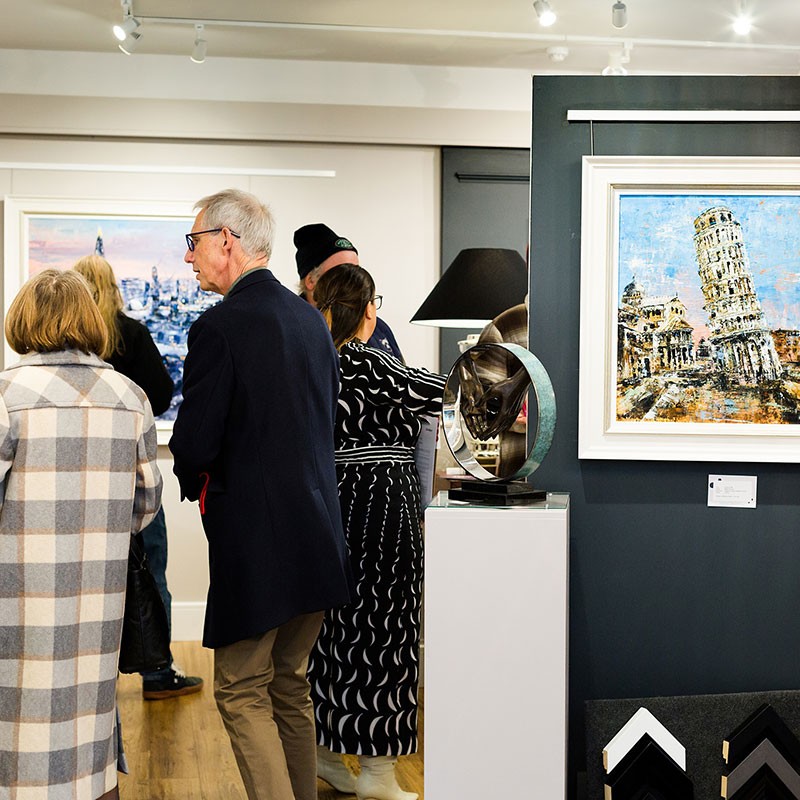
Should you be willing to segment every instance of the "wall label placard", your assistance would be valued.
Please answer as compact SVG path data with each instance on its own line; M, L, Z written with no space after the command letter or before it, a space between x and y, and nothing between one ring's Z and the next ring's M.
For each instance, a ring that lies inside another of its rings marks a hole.
M757 476L735 475L708 475L708 507L727 507L755 508L757 503Z

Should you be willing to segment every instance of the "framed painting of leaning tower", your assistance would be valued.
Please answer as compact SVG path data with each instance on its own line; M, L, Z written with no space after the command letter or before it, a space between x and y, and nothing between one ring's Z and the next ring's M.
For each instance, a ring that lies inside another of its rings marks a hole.
M579 458L781 462L800 462L800 158L690 158L584 157L582 207Z

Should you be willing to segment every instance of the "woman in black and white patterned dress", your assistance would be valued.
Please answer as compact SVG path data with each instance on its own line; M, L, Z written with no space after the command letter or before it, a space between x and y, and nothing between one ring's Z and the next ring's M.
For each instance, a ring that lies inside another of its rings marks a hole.
M414 447L420 431L420 418L440 412L445 377L408 367L390 355L364 344L374 330L377 309L374 283L368 271L348 263L332 268L321 277L315 289L315 302L327 320L340 355L341 385L335 430L340 503L356 584L353 603L327 613L308 667L320 746L318 774L338 789L376 800L410 800L417 795L400 790L394 776L395 757L417 751L417 701L422 555L420 485L414 461ZM337 753L358 754L362 769L357 782Z

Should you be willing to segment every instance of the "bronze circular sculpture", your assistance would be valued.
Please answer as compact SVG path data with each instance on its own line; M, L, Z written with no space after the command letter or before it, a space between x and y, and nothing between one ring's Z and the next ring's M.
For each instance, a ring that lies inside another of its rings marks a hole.
M456 360L448 376L444 394L443 415L445 438L458 464L476 479L489 482L509 482L526 478L538 468L550 448L556 423L556 402L549 375L541 363L529 350L511 343L486 343L469 348ZM510 435L515 425L532 404L535 400L537 424L533 440L521 464L513 463L503 475L501 464L494 474L480 463L474 451L475 444Z

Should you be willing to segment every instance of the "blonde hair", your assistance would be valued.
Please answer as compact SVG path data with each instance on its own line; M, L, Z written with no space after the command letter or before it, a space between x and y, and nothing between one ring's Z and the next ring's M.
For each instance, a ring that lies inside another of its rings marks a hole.
M91 293L90 287L84 278L76 272L48 269L37 274L24 284L12 302L5 319L5 334L10 347L19 354L34 352L50 352L72 349L100 355L107 345L107 329Z
M106 259L98 255L89 255L80 259L73 265L73 269L85 278L88 283L101 315L108 329L108 341L104 352L99 355L106 360L117 353L122 353L124 349L124 343L121 336L118 317L124 306L120 291L118 287L112 267Z

